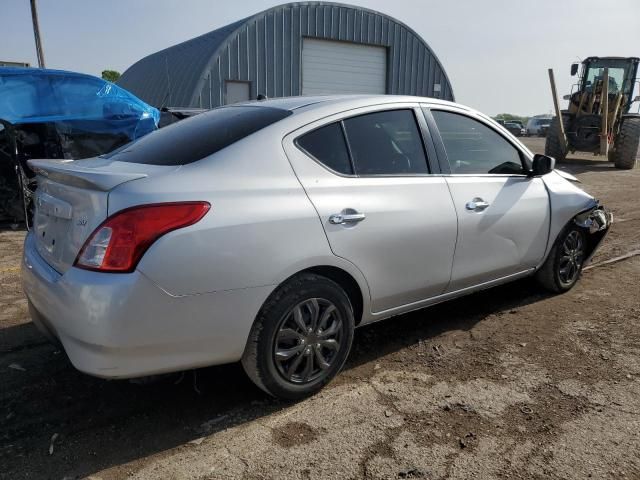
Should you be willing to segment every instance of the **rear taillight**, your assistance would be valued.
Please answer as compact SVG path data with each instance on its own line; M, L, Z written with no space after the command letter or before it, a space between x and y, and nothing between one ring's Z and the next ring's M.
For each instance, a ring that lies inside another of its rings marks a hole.
M74 263L76 267L89 270L124 273L133 271L146 250L160 237L174 230L190 226L201 220L210 208L210 204L206 202L179 202L144 205L128 208L116 213L103 222L89 237L80 251Z

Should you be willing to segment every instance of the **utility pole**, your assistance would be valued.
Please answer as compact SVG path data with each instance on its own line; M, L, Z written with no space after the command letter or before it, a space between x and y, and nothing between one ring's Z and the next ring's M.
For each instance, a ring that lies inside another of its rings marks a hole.
M39 68L45 68L44 54L43 51L39 28L37 11L36 0L30 0L31 10L35 42L38 64Z

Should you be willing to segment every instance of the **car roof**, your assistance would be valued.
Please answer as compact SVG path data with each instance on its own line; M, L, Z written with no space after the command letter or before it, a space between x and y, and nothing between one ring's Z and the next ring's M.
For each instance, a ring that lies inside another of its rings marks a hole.
M422 103L454 106L458 108L471 111L469 107L451 102L428 97L407 96L395 95L368 95L326 95L283 97L273 99L257 100L234 104L234 106L261 106L274 108L278 108L294 112L299 111L309 111L329 106L357 107L367 105L376 105L388 103Z

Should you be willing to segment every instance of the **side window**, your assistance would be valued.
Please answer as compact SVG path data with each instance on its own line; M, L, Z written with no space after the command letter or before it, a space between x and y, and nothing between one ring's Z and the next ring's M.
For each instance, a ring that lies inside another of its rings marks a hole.
M333 123L312 131L297 139L297 144L310 155L330 169L341 174L352 175L353 171L350 160L347 147L342 129L340 123Z
M477 121L464 115L443 111L432 110L432 113L444 144L452 173L457 174L524 174L520 152L504 138L492 129Z
M353 160L354 167L357 175L384 175L425 174L429 173L422 138L413 111L408 110L392 110L362 115L344 120L346 134Z

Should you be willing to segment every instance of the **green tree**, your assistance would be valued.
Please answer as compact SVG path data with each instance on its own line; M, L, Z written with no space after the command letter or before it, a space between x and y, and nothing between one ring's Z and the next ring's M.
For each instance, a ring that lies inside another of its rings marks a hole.
M101 75L102 79L106 80L110 82L115 82L119 79L121 75L120 72L113 70L104 70Z

